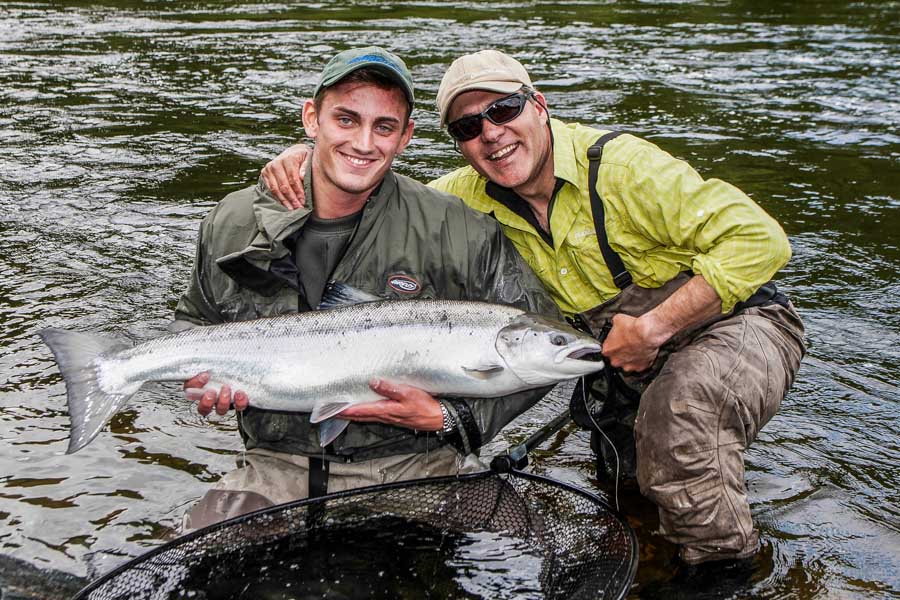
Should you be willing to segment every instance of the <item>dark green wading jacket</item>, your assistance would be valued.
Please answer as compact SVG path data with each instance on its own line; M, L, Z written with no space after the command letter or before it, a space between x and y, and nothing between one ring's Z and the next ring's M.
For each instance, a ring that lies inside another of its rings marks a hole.
M388 299L432 298L487 301L507 304L557 319L562 318L554 303L492 218L467 208L459 198L432 189L390 171L368 202L332 279ZM312 208L289 211L276 202L263 183L229 194L207 215L200 228L196 257L188 289L179 300L172 329L251 319L309 310L300 288L293 253L296 233L303 227ZM353 423L323 452L327 460L356 461L400 454L419 453L452 442L462 453L472 452L495 436L502 427L538 401L550 388L540 388L497 399L460 399L449 406L460 425L459 435L442 440L435 435L383 424ZM256 410L252 406L237 417L245 447L322 457L317 428L309 422L309 414ZM307 183L306 198L313 198Z

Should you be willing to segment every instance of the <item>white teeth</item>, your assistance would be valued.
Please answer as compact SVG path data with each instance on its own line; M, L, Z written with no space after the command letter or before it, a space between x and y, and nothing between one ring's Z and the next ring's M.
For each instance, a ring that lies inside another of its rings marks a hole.
M503 157L511 152L516 148L518 144L512 144L505 147L492 154L488 158L491 160L497 160Z
M359 166L364 166L373 161L370 160L357 158L346 155L344 155L347 160L353 164Z

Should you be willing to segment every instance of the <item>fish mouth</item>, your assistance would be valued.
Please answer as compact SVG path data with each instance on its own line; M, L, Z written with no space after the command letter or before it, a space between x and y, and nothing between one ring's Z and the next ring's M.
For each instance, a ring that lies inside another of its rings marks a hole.
M602 361L602 356L600 353L602 348L600 344L596 343L585 342L577 345L571 346L557 353L555 360L556 363L560 363L565 360L576 360L592 362Z

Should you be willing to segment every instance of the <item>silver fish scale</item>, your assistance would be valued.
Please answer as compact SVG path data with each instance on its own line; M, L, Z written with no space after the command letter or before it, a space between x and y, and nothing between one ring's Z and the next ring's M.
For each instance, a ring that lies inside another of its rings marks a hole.
M144 381L185 380L204 370L212 373L211 387L225 383L247 392L253 405L266 409L311 411L316 402L326 399L345 399L355 403L377 399L367 384L375 376L422 388L430 392L488 397L507 394L522 383L511 372L485 381L466 372L463 367L502 362L494 346L498 331L524 312L518 309L479 302L422 300L408 303L401 301L379 302L192 329L176 334L164 336L104 358L99 365L101 386L108 392L135 391Z

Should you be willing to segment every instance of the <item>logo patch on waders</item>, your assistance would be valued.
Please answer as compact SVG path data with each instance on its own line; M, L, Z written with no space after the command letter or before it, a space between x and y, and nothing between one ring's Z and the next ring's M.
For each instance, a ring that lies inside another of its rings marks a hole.
M416 280L408 276L407 275L389 275L388 282L389 287L398 292L406 294L411 294L416 293L421 290L421 284Z

